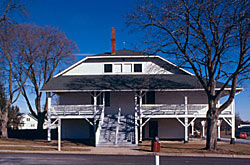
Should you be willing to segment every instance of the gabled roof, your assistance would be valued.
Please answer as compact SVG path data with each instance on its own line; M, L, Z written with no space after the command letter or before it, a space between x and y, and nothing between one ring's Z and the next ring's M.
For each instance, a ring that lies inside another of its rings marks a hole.
M24 114L22 116L23 119L26 115L33 119L37 121L37 120L32 114L28 113Z
M51 92L67 92L88 91L132 91L145 90L164 91L187 90L203 90L203 88L195 76L186 75L170 74L163 75L95 75L73 76L60 76L54 78L45 85L42 89L42 91ZM222 83L217 83L218 88L222 86Z

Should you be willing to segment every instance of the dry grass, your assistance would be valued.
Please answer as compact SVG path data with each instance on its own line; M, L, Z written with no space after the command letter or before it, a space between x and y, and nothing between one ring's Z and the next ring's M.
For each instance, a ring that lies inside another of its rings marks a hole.
M206 153L231 154L246 155L250 155L250 145L246 144L239 144L231 145L227 142L218 142L218 150L211 152L204 150L205 144L205 140L197 139L196 140L195 138L190 140L188 144L183 144L183 142L173 141L161 141L161 152L166 153ZM0 139L0 145L7 145L5 146L0 146L0 150L5 150L38 151L57 151L57 141L48 142L45 140L25 140L15 139L9 138L11 139L3 140ZM84 144L79 142L63 141L62 142L62 151L90 151L91 149ZM138 146L139 150L142 151L147 152L151 152L151 141L144 141L143 143ZM13 145L11 146L7 146L8 145Z
M0 149L1 150L14 150L39 151L57 151L57 145L58 145L56 140L49 142L45 140L26 140L10 138L5 140L1 139L0 140L0 145L7 145L5 146L1 146ZM87 146L86 145L82 143L77 142L73 142L64 140L61 144L63 152L64 151L90 151L90 149L88 148L83 148ZM69 147L73 147L74 148L71 148Z
M57 146L57 140L53 140L50 142L49 142L45 140L26 140L11 138L5 140L1 139L0 140L0 145L24 145L41 146ZM62 146L68 146L81 147L85 147L86 145L80 142L73 142L65 140L64 140L61 142Z
M3 150L1 151L6 150L12 150L27 151L58 151L57 148L48 148L32 147L28 146L30 147L15 146L17 147L2 147L1 145L0 150L0 151ZM91 151L91 149L87 148L63 148L60 150L65 151Z
M172 142L166 141L161 142L161 152L166 153L209 153L228 154L248 155L250 155L250 145L246 144L240 144L230 145L229 143L225 142L218 142L218 146L216 151L211 152L204 150L205 145L205 141L204 140L196 139L191 140L188 144L184 144L183 142L173 141ZM147 142L143 142L139 147L141 151L146 151L150 152L151 150L151 142L149 141L145 141Z

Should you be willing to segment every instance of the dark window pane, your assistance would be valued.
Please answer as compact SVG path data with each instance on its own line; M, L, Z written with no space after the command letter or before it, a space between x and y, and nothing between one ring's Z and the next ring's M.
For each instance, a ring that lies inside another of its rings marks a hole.
M95 97L91 96L91 105L94 105L94 98Z
M110 92L105 92L105 106L108 107L110 106Z
M142 72L142 64L134 64L134 72Z
M146 104L146 95L143 95L142 98L142 104Z
M103 103L103 99L102 94L96 93L99 94L97 98L97 105L102 105Z
M154 138L154 137L158 136L158 122L156 121L149 121L149 136L150 138Z
M150 91L148 92L147 93L147 97L145 98L147 98L146 102L148 103L146 104L155 104L155 92L154 91Z
M112 72L112 64L104 64L104 72Z

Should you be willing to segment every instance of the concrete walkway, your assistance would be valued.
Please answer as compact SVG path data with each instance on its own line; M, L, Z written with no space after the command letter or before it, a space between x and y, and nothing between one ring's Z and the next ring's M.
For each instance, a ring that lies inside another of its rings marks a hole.
M241 139L237 138L235 142L237 143L246 144L250 144L250 140L245 139ZM229 138L220 138L221 141L229 142L232 140Z

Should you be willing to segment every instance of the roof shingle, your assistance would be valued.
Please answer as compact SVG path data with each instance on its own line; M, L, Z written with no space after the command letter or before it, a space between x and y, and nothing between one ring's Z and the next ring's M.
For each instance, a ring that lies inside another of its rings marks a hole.
M132 56L138 56L147 55L147 53L135 51L126 49L119 49L121 50L116 50L115 54L111 54L111 52L108 52L95 55L93 56L121 56L125 55L123 56L129 56L127 55Z
M167 74L169 75L94 75L72 76L62 76L56 77L49 81L42 89L44 91L77 91L75 90L84 91L96 91L100 90L119 91L126 91L149 90L157 90L180 89L203 89L201 85L195 76L185 75ZM223 83L217 83L217 87L221 87Z

